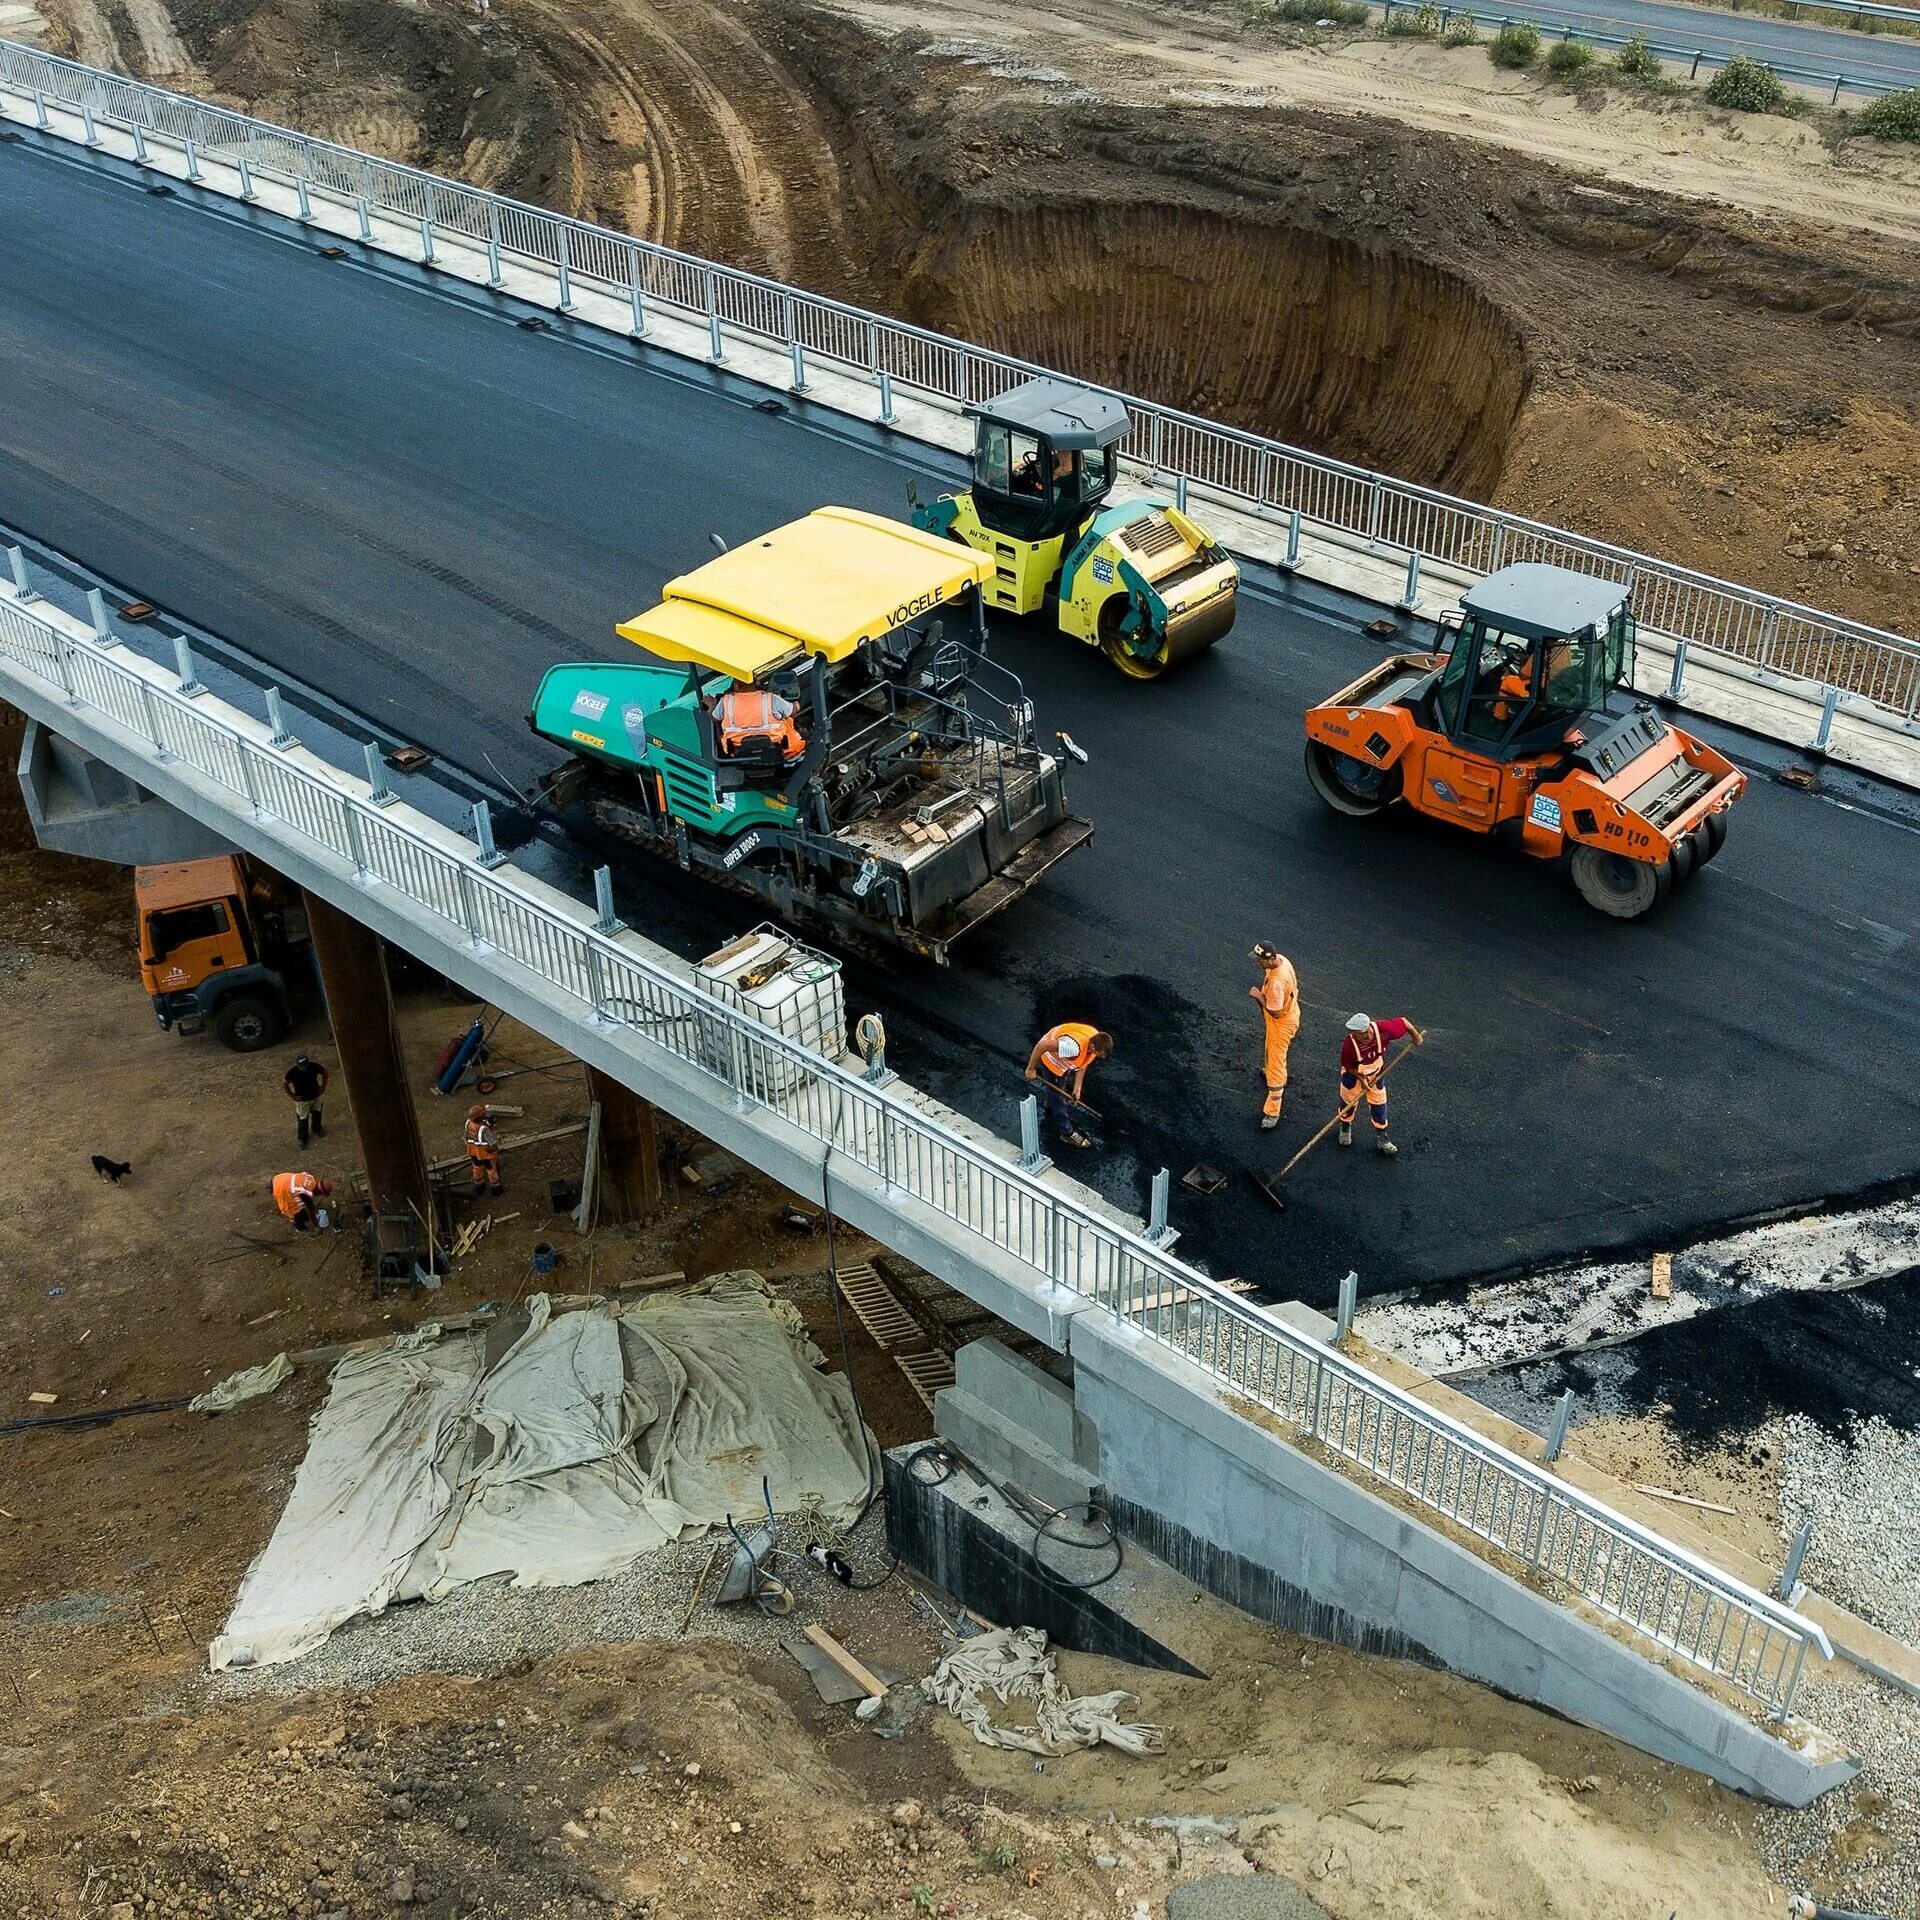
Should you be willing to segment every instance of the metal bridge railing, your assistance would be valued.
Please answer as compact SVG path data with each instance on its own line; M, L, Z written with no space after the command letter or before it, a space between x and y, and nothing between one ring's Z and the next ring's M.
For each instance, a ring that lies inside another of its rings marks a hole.
M1414 1512L1493 1548L1495 1561L1618 1624L1683 1670L1714 1676L1773 1713L1791 1705L1809 1646L1832 1655L1819 1627L1370 1373L1348 1357L1272 1319L1143 1238L928 1114L734 1011L596 927L585 907L547 905L509 865L483 869L472 851L401 806L376 804L364 782L303 765L211 695L179 691L155 668L0 584L0 689L16 673L111 721L159 760L184 763L228 796L234 808L313 844L350 868L358 885L383 889L439 920L494 965L517 967L577 1005L581 1016L621 1029L711 1076L724 1097L795 1128L823 1152L877 1176L889 1194L936 1212L956 1228L1200 1365L1235 1402L1288 1439L1319 1449Z
M809 355L877 386L880 417L891 420L894 388L955 405L985 400L1047 369L669 249L520 203L0 39L0 82L43 127L54 104L85 117L90 131L103 119L181 150L191 179L209 159L357 211L363 236L375 215L406 221L430 256L437 233L559 276L564 304L572 286L586 286L629 305L634 332L644 334L651 309L667 310L706 327L717 360L729 335L788 353L798 374ZM1518 560L1543 560L1634 585L1643 626L1806 686L1817 697L1838 688L1911 725L1920 713L1920 643L1650 557L1124 395L1133 429L1124 451L1162 475L1205 488L1232 505L1273 518L1299 512L1310 529L1479 574Z

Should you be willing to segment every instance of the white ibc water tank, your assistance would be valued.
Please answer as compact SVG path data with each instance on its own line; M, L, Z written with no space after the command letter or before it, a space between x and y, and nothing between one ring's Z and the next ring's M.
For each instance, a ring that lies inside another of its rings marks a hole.
M694 979L699 990L796 1045L837 1060L846 1050L844 993L839 960L808 947L777 927L765 923L697 963ZM767 1092L782 1092L804 1076L804 1067L783 1057L756 1053L756 1087Z

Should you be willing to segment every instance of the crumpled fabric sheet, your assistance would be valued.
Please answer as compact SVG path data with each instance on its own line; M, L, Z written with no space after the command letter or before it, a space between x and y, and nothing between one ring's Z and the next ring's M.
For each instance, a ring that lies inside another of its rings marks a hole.
M1164 1752L1164 1730L1154 1725L1120 1721L1118 1709L1138 1696L1123 1690L1078 1698L1066 1692L1043 1629L1024 1627L995 1630L973 1636L943 1658L921 1685L925 1694L959 1718L983 1745L1054 1756L1105 1743L1136 1756ZM988 1692L1003 1702L1026 1697L1035 1701L1035 1724L1023 1728L996 1725L983 1700Z
M610 1576L664 1543L763 1512L762 1475L780 1512L813 1506L843 1524L858 1510L868 1487L870 1444L843 1378L817 1372L820 1357L798 1319L754 1274L732 1274L687 1291L555 1314L546 1295L532 1297L528 1326L503 1353L488 1327L437 1340L432 1329L340 1361L279 1525L246 1576L224 1631L211 1647L212 1668L283 1663L316 1648L344 1621L405 1599L437 1599L472 1581L507 1573L518 1587L576 1584Z
M223 1412L249 1399L271 1394L295 1371L288 1355L283 1351L268 1362L235 1372L189 1402L189 1411L212 1413Z

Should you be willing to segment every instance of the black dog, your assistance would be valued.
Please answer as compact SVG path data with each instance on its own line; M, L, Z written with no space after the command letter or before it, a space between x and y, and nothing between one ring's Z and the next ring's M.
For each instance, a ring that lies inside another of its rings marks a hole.
M91 1155L91 1164L97 1175L117 1185L125 1177L132 1173L131 1163L117 1162L102 1154Z

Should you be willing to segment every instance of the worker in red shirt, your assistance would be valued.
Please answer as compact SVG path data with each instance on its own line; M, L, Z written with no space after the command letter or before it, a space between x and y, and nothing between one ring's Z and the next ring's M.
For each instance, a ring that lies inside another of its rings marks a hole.
M1288 1076L1288 1052L1300 1026L1299 990L1296 972L1288 958L1264 943L1255 946L1250 956L1262 967L1262 980L1248 992L1260 1005L1263 1017L1264 1039L1263 1067L1266 1093L1260 1124L1263 1130L1278 1128Z
M1383 1079L1389 1046L1409 1034L1417 1045L1424 1043L1425 1034L1404 1016L1378 1020L1358 1012L1348 1020L1340 1051L1340 1082L1339 1145L1351 1146L1353 1124L1363 1094L1367 1103L1377 1151L1392 1157L1399 1149L1388 1136L1388 1096Z
M1036 1042L1027 1064L1026 1079L1037 1087L1064 1145L1084 1149L1093 1144L1080 1130L1073 1111L1080 1103L1086 1072L1094 1061L1111 1055L1112 1037L1086 1023L1066 1022L1053 1027Z

